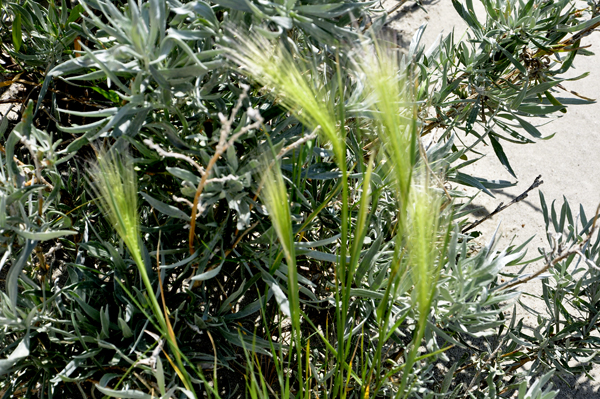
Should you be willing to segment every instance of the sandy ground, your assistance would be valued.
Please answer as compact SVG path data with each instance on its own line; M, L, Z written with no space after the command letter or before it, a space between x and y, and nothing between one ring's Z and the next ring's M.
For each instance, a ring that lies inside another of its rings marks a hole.
M520 145L503 142L503 147L518 178L518 183L515 187L493 191L495 198L482 194L474 202L484 208L476 214L483 215L493 211L502 202L507 203L527 189L539 174L545 183L530 193L528 198L514 205L477 228L488 238L501 221L502 243L507 244L514 238L518 244L535 235L529 246L528 257L533 258L538 255L537 247L548 248L538 190L542 190L548 203L555 200L558 208L562 205L563 196L567 198L574 212L578 214L579 204L583 205L587 216L593 215L600 201L600 146L598 138L600 131L600 103L570 106L567 113L560 118L540 128L544 136L557 133L552 139L528 145ZM442 31L445 35L454 29L456 39L460 38L467 27L454 9L450 0L427 0L423 2L426 13L411 2L407 2L391 16L391 26L402 34L402 43L409 43L414 32L425 22L428 26L423 36L423 42L427 48ZM600 97L600 64L597 57L577 57L568 76L576 76L589 70L590 74L586 79L565 83L566 88L588 97L596 98ZM560 390L558 398L566 399L600 398L600 366L592 374L594 381L584 375L566 379L569 385L559 381L554 382ZM486 178L515 181L496 158L491 148L487 148L488 155L467 172ZM583 43L592 45L591 52L600 53L600 32L594 32ZM540 312L543 308L541 301L522 296L522 301ZM525 318L524 323L531 326L536 324L536 317L522 310L518 316ZM541 290L539 282L531 282L522 291L540 294ZM382 4L388 11L398 5L398 0L388 0ZM539 262L529 267L528 271L538 270L541 266ZM476 12L482 9L481 2L474 1ZM574 97L565 93L564 97Z

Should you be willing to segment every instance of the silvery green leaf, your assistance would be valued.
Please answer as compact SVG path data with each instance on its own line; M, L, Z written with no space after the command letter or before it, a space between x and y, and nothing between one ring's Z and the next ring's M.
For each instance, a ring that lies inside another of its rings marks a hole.
M297 251L297 255L303 255L312 259L335 263L339 262L339 255L313 250L300 249ZM350 262L350 256L347 257L347 262Z
M137 362L125 355L121 349L115 345L109 342L100 339L96 339L95 341L100 348L110 349L115 351L117 356L124 360L131 365L133 365L137 363Z
M43 241L55 239L64 236L77 234L77 231L67 230L61 230L40 232L36 232L24 231L14 227L12 229L18 234L23 237L30 240Z
M164 0L149 0L149 26L150 30L147 41L151 44L154 44L158 35L162 38L164 36L166 28L166 18L168 14L166 9Z
M567 79L557 79L553 80L540 83L527 90L527 94L526 94L525 98L537 99L537 95L545 92L565 81Z
M8 246L8 247L0 260L0 272L2 269L12 252L12 246Z
M226 151L226 158L229 165L231 169L231 173L235 173L237 171L238 167L238 160L235 148L234 146L229 146Z
M213 28L219 28L220 24L218 19L215 14L211 6L205 2L200 0L197 0L185 5L187 7L191 8L196 15L202 18L211 24Z
M414 34L410 44L408 55L409 58L413 58L417 52L418 51L422 36L427 26L425 23L418 28L416 33Z
M133 333L126 322L120 317L118 319L118 324L125 338L129 338L133 336Z
M100 339L105 339L109 337L110 337L110 326L109 311L109 307L108 305L103 309L102 307L99 313L100 314L101 328L100 335Z
M456 361L448 371L442 383L442 386L440 390L440 393L447 393L451 385L455 372L456 368L457 368L459 363L457 362Z
M374 291L369 289L355 288L357 289L351 289L349 293L353 296L364 298L369 298L379 300L383 298L384 296L383 292L378 291Z
M299 291L315 302L319 301L313 292L307 288L307 286L311 287L315 287L317 285L300 274L297 274L298 283L299 287L298 286ZM275 276L276 276L283 280L285 283L289 284L288 275L288 269L286 265L282 264L279 269L275 272Z
M160 356L156 356L156 362L154 374L161 393L161 395L166 396L166 392L165 381L164 371L162 363Z
M219 309L217 313L219 314L223 314L224 313L228 310L230 310L230 304L241 296L244 291L246 280L244 279L241 283L239 289L234 292L228 296Z
M549 383L554 374L553 370L543 375L532 384L525 393L525 389L519 389L519 394L518 399L553 399L558 393L558 391L551 391L552 383ZM547 387L543 390L541 389L545 386ZM525 387L526 389L526 385L520 387L520 388Z
M198 66L204 66L204 65L197 56L197 55L187 43L176 35L167 35L161 44L161 48L168 46L170 46L169 41L173 41L182 49L186 52L190 59L194 61Z
M518 344L525 347L533 347L534 345L530 342L525 341L518 337L510 331L507 333L511 340L515 341Z
M472 176L459 172L458 171L454 177L450 176L447 178L458 183L477 188L483 191L490 196L494 197L492 193L487 189L499 189L509 187L516 185L516 184L509 181L503 180L491 180Z
M10 300L10 304L13 311L17 309L18 284L18 280L23 269L26 265L29 257L37 245L37 241L30 240L28 239L19 257L16 262L11 265L6 278L6 289Z
M227 8L246 12L253 12L253 9L250 4L249 0L214 0L213 2Z
M371 245L361 260L359 265L355 274L355 282L358 286L362 286L362 281L365 277L368 270L373 268L375 264L380 255L381 246L383 239L383 235L379 235L375 241Z
M185 394L189 399L195 399L197 396L192 392L184 388L180 387L176 387L177 389L178 390ZM168 397L170 397L169 395ZM167 399L166 397L165 399Z
M26 358L30 353L30 335L28 330L15 349L6 359L0 359L0 375L3 375L11 371L14 366L20 361Z
M166 79L170 81L172 79L187 79L199 77L205 74L209 69L204 65L192 65L184 67L167 69L161 69L160 74Z
M0 124L0 139L4 139L4 135L8 126L8 119L7 114L8 116L8 111L6 111L4 115L2 117ZM10 110L13 108L11 107L8 109Z
M135 137L140 131L143 126L146 122L146 118L150 110L147 108L145 109L140 109L135 115L132 119L127 119L119 123L114 127L112 135L115 138L124 136L131 137Z
M569 32L575 32L584 30L600 22L600 16L596 16L596 17L590 19L580 24L573 26L558 25L557 28L558 31Z
M333 236L332 237L321 240L315 241L299 242L295 243L296 248L300 249L303 248L307 248L319 247L331 244L336 242L340 239L341 235L342 234L337 234Z
M81 358L78 357L77 359L74 359L69 362L56 376L51 379L51 382L57 384L62 381L66 381L71 374L80 366L82 362ZM92 356L96 355L101 351L97 350L89 351L88 354L92 353L91 354Z
M141 192L141 194L146 200L149 204L163 214L169 216L187 221L190 221L190 216L184 212L177 208L171 205L165 203L154 198L147 193Z
M517 108L517 111L521 112L525 114L536 115L545 115L559 111L565 108L564 106L547 105L523 104Z
M114 127L129 120L133 117L138 117L140 114L148 111L148 108L144 107L137 107L135 100L118 109L119 110L102 129L91 138L91 141L103 136L103 134L107 132ZM134 135L138 132L130 132L128 133ZM140 127L143 120L141 122L137 121Z
M181 40L193 41L200 40L211 37L215 34L213 32L201 31L184 30L180 30L172 28L170 28L167 32L169 37L174 38Z
M223 265L223 263L222 262L219 266L213 269L200 274L196 275L191 278L191 280L196 281L204 281L213 278L218 275Z
M0 192L0 229L5 229L6 227L7 205L7 198L4 192ZM0 264L0 270L1 270L3 262L1 263Z
M271 299L273 295L273 291L269 290L266 298L260 298L253 302L248 305L239 311L235 313L228 314L223 317L226 320L236 320L241 319L255 313L255 312L259 311L262 307L267 302Z
M121 81L114 72L114 65L108 65L100 60L98 56L102 53L96 53L90 50L90 49L80 42L82 48L85 52L88 57L92 59L101 70L105 73L107 77L119 87L125 94L130 95L132 94L130 89L124 84Z
M70 133L88 133L101 126L107 122L108 118L106 118L87 124L83 125L61 126L59 124L58 128L63 131Z
M187 170L176 167L166 167L167 172L168 172L174 176L179 178L185 181L189 181L191 183L196 187L197 187L201 180L201 178L193 173Z
M115 107L110 108L101 109L94 111L85 111L87 112L73 110L63 109L57 109L59 112L83 117L104 117L113 116L118 113L119 108Z
M544 139L548 138L548 136L544 137L542 137L542 135L540 131L532 124L522 118L516 117L515 115L515 117L523 129L533 137L533 138Z
M285 294L281 289L277 283L273 281L274 282L267 282L273 291L276 300L279 306L282 313L287 317L291 317L289 300Z
M489 137L491 143L494 151L498 159L508 172L515 178L517 177L511 166L502 146L499 142L494 136L490 134Z
M237 229L242 230L246 228L249 224L250 219L251 215L247 197L247 193L242 192L234 196L230 195L230 193L226 191L225 196L228 202L228 205L231 209L236 211L238 215L237 225ZM244 187L239 183L240 189Z
M88 304L82 299L78 296L73 293L74 294L71 294L73 299L79 304L85 313L93 319L97 321L100 321L100 313L99 311Z
M497 43L495 40L491 39L490 42L491 43L505 55L508 59L523 75L524 76L528 76L528 72L527 68L512 55L511 52L507 51L504 47Z
M105 395L111 397L125 399L125 398L132 399L154 399L155 397L136 390L115 390L104 387L96 383L95 387L101 392Z
M200 252L196 251L196 252L188 257L180 261L173 264L165 265L161 265L160 268L163 269L172 269L178 267L184 266L188 264L199 256Z

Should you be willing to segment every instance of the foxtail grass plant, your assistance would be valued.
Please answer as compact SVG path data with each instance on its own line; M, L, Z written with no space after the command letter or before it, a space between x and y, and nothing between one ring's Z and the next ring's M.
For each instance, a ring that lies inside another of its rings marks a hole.
M357 76L365 83L364 97L371 111L371 117L384 160L389 167L398 205L398 216L396 229L396 245L390 273L390 279L377 311L380 333L388 339L405 319L401 318L392 325L387 324L393 319L391 304L407 290L411 290L412 305L417 314L415 330L402 369L401 383L398 389L398 396L404 397L407 382L426 328L442 259L439 235L448 229L439 225L442 217L440 196L430 188L429 171L425 168L415 175L418 158L417 144L416 109L413 98L410 75L402 65L401 53L387 42L364 38L355 59ZM387 340L380 338L376 350L375 361L369 373L369 379L377 375L375 392L389 375L382 371L383 345ZM422 158L421 163L426 164L428 159Z
M291 319L292 329L292 337L297 355L298 374L302 376L302 344L301 340L302 334L300 323L300 306L294 237L288 196L287 191L278 161L272 157L265 156L262 163L262 179L263 187L261 193L261 198L268 211L272 224L282 248L287 265L289 309L282 308L282 312Z
M424 336L441 269L443 263L449 228L449 220L442 211L442 197L440 193L433 190L430 185L429 171L425 170L415 175L408 200L406 220L405 239L409 269L407 275L413 290L411 294L412 305L416 311L416 324L411 345L407 350L401 382L398 392L400 397L407 397L409 393L405 391L409 380L410 371L416 359L419 347Z
M400 224L405 213L412 182L412 174L417 158L417 149L416 108L410 82L410 78L407 74L406 67L402 65L402 55L396 46L382 40L363 38L361 46L357 48L354 56L356 79L364 83L364 87L362 95L371 119L373 128L385 159L390 168L398 197Z
M176 365L169 359L176 372L187 389L193 392L189 374L183 364L176 338L166 312L166 307L162 310L154 294L155 290L149 277L142 253L139 216L138 211L138 192L137 177L132 159L128 152L119 154L100 150L98 153L97 162L90 167L91 187L96 197L97 203L126 246L137 267L139 273L146 290L147 299L157 324L156 326L169 345L176 361Z
M346 326L350 286L346 281L352 281L352 276L347 274L347 253L351 243L348 230L349 220L348 170L346 163L346 136L343 100L344 87L338 83L338 91L321 83L325 80L323 75L332 71L318 71L315 65L304 62L301 55L292 53L282 45L276 46L260 35L241 36L234 32L235 42L227 51L232 61L240 65L245 72L279 98L284 106L303 124L319 131L325 140L330 143L334 154L334 159L341 173L341 189L342 193L341 212L341 241L335 281L341 287L335 291L336 301L342 301L342 310L336 314L338 326ZM337 329L339 347L336 355L338 364L348 368L347 359L350 347L344 337L345 327ZM336 381L334 395L336 395L344 380L343 373L339 373ZM339 108L334 107L338 100ZM340 94L341 98L335 98ZM346 293L340 296L340 292Z
M362 364L362 372L355 373L353 367L358 361L349 323L354 280L364 241L369 226L371 198L371 178L377 153L372 152L353 206L350 202L346 161L346 104L348 97L338 68L338 92L325 94L319 83L320 71L302 62L302 55L293 55L281 45L274 45L260 36L241 38L230 52L232 60L240 64L254 79L272 92L303 123L314 128L320 127L324 137L331 143L335 160L340 170L342 183L340 248L337 254L335 300L337 304L335 332L338 341L333 345L320 333L321 338L337 360L328 397L346 397L348 384L352 380L362 385L363 395L378 392L392 377L383 367L383 347L404 321L406 316L396 319L393 310L399 297L409 290L415 312L415 330L403 367L395 370L403 372L397 395L403 396L420 343L423 338L441 262L440 237L447 229L440 225L441 201L436 192L429 188L428 172L420 172L418 181L413 178L419 155L417 148L416 112L408 76L404 73L400 53L385 42L365 38L354 59L354 78L362 82L361 100L367 124L375 134L381 156L396 195L397 213L395 249L385 290L377 309L378 336L374 360L370 365ZM262 180L264 185L261 197L267 208L288 265L288 291L294 344L297 353L298 377L302 376L300 313L297 286L297 272L290 212L285 186L278 163L271 161L264 164ZM355 211L355 218L348 218L351 205ZM299 381L299 387L307 384Z

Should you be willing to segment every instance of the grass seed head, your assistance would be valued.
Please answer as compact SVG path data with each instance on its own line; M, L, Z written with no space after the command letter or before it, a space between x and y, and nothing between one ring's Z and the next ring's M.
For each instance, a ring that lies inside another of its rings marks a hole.
M98 154L97 162L91 165L89 173L91 180L91 186L99 206L120 237L125 243L136 261L141 260L141 254L139 242L140 232L138 209L137 177L131 156L127 152L119 154L102 150Z

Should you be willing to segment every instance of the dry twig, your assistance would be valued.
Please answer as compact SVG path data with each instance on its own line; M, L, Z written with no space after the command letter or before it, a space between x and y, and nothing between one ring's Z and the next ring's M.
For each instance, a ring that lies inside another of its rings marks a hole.
M468 226L464 228L461 232L463 234L476 227L485 221L491 218L502 211L514 204L523 200L528 197L529 192L543 184L543 180L541 180L541 175L538 175L534 181L531 186L520 195L512 200L512 201L505 206L504 203L500 203L496 209L481 219L474 222Z
M577 255L583 258L585 258L581 251L591 239L596 231L598 218L600 213L600 204L596 211L591 228L585 239L578 244L570 247L569 249L563 249L555 242L553 246L554 247L551 256L546 255L546 264L541 269L530 275L527 275L512 281L498 287L497 291L508 289L527 282L536 278L560 262L573 255Z
M244 100L247 96L249 88L245 84L238 100L231 113L229 119L219 112L219 117L221 124L221 131L219 141L216 147L215 153L207 165L204 173L195 193L192 209L189 237L189 251L192 255L195 251L193 243L195 235L196 218L199 200L211 171L217 161L226 150L240 137L253 129L257 129L263 124L263 119L258 111L252 108L247 109L247 115L256 121L239 129L239 131L230 136L235 118L238 112L241 108Z

